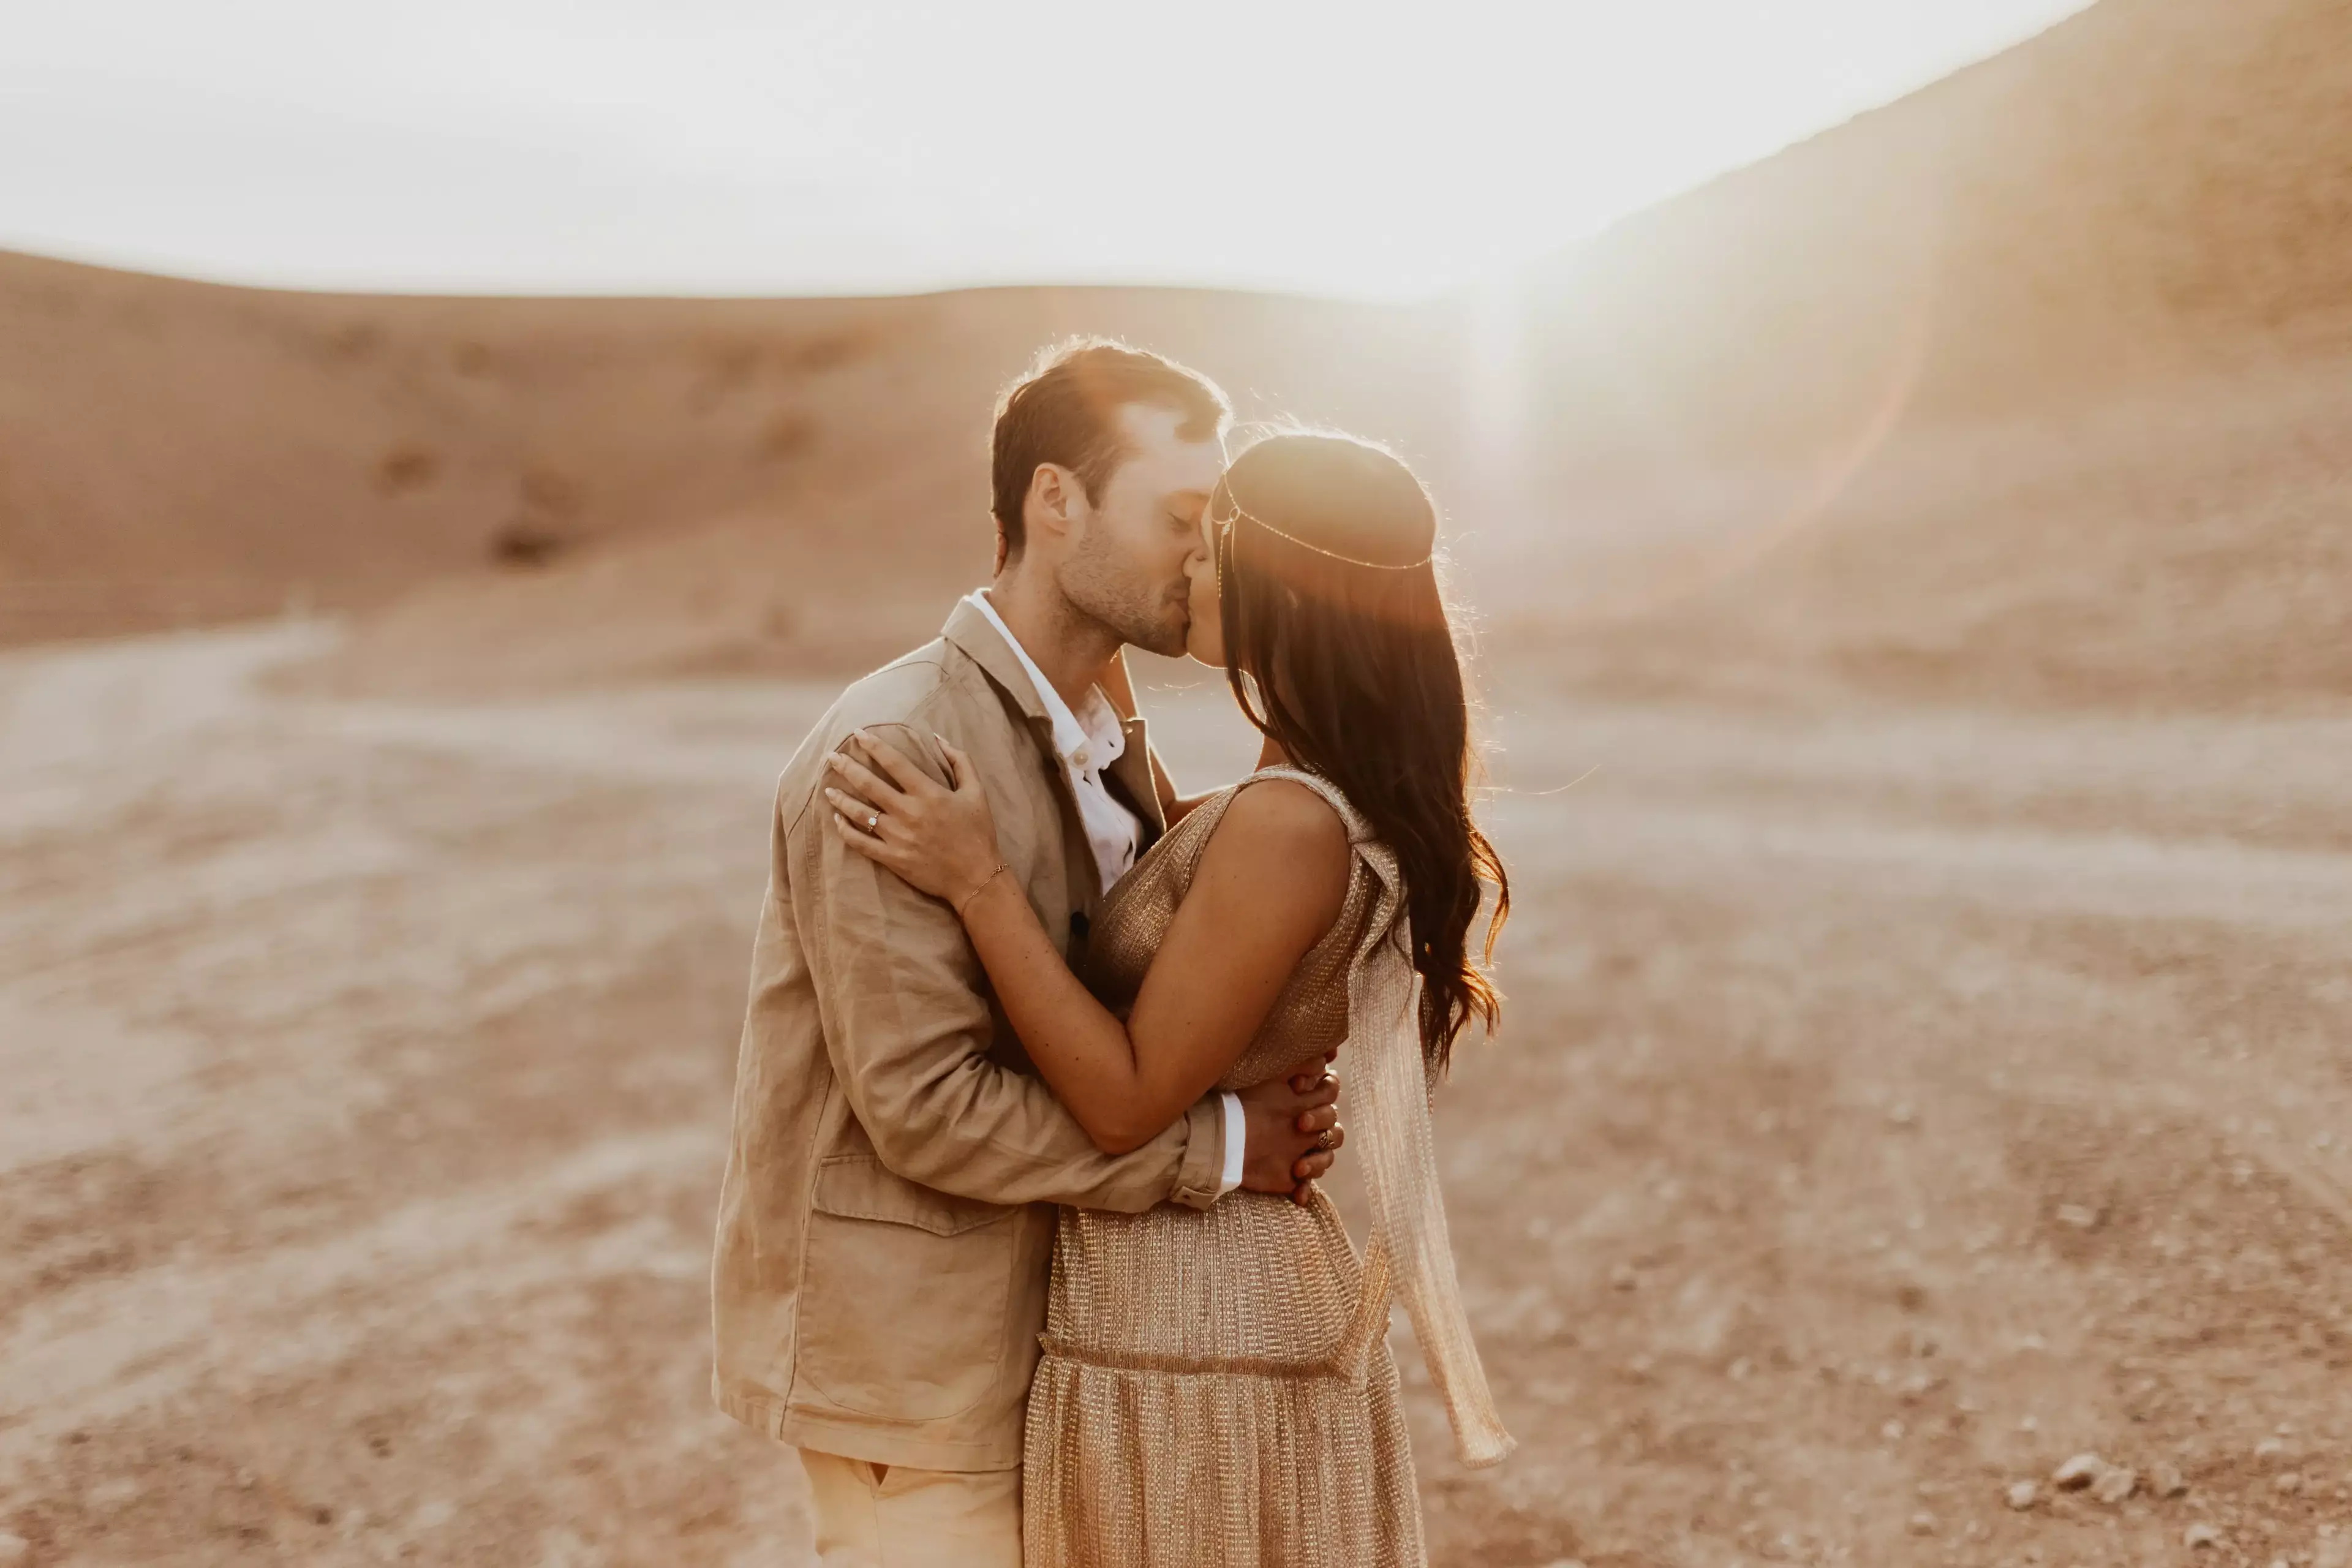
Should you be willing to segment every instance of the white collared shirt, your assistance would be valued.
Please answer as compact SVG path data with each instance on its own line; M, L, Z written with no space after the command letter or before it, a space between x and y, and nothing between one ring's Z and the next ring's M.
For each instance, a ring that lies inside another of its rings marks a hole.
M1126 742L1121 717L1099 687L1090 687L1078 711L1073 711L992 606L984 589L975 591L967 597L1007 642L1033 683L1051 721L1053 748L1069 780L1105 893L1134 865L1141 833L1138 818L1111 794L1102 774L1124 752Z
M1073 711L996 612L982 588L966 596L1010 647L1034 686L1051 722L1053 748L1071 784L1105 893L1133 866L1140 836L1140 822L1108 791L1102 772L1124 753L1126 739L1120 716L1098 686L1089 688L1081 711ZM1219 1195L1239 1187L1244 1173L1247 1126L1239 1098L1227 1091L1221 1094L1224 1138Z

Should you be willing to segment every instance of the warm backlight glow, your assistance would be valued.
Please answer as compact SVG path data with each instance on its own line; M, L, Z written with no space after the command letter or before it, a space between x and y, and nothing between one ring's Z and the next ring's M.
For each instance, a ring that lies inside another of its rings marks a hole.
M89 3L18 10L0 68L0 245L245 280L346 288L586 291L864 292L1016 279L1192 281L1409 297L1557 247L1622 214L1888 99L2078 9L2083 0L1792 0L1775 5L1670 0L1644 4L1107 6L1040 0L981 6L698 0L652 8L580 0L412 0L401 5Z

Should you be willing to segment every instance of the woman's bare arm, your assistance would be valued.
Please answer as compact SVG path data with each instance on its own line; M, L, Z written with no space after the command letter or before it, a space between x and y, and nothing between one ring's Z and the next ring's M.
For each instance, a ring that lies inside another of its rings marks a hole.
M1316 792L1290 781L1267 781L1241 790L1213 833L1126 1024L1085 989L1012 878L990 874L995 856L992 823L981 848L971 805L955 806L977 784L950 793L884 746L866 754L890 780L847 760L837 770L857 799L835 802L851 816L877 807L891 825L879 837L835 818L850 842L929 891L962 902L960 912L1003 1007L1040 1073L1100 1147L1116 1154L1141 1145L1215 1084L1254 1037L1299 961L1330 928L1345 901L1351 860L1344 825Z
M1243 790L1218 822L1125 1026L1074 977L1018 889L1003 878L968 905L964 921L1002 1004L1046 1081L1103 1149L1115 1152L1139 1146L1222 1079L1254 1037L1300 960L1328 931L1345 900L1349 865L1345 827L1318 795L1297 784L1271 781Z

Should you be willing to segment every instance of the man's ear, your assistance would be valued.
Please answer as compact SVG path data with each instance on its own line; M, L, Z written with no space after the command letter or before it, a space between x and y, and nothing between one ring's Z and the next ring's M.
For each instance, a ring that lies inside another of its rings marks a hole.
M1081 519L1086 503L1082 486L1074 473L1057 464L1045 463L1035 468L1024 504L1024 525L1033 536L1040 530L1058 539L1066 535Z

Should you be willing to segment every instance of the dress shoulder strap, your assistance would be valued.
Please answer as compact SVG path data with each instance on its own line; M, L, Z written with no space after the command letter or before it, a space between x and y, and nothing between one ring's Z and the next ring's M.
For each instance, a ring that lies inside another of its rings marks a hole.
M1171 828L1129 874L1131 879L1155 879L1167 891L1171 909L1186 896L1208 843L1234 802L1249 785L1271 778L1288 778L1310 786L1332 804L1349 827L1352 843L1360 837L1363 820L1354 814L1337 787L1298 769L1265 767L1207 795Z
M1307 770L1288 765L1273 765L1258 769L1227 791L1228 797L1253 784L1271 780L1283 780L1305 785L1322 796L1333 808L1347 827L1351 844L1360 846L1372 838L1371 826L1336 784Z

